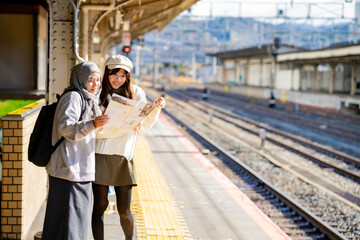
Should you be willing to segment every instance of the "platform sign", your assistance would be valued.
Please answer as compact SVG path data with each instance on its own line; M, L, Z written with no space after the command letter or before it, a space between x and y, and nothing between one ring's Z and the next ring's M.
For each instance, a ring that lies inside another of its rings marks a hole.
M123 32L122 37L122 45L125 46L130 46L131 44L131 36L130 32Z

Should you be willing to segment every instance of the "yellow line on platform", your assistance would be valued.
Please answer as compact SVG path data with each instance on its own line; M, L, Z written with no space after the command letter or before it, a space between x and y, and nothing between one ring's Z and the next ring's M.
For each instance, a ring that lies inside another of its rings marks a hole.
M160 240L161 239L167 240L184 239L188 240L192 239L181 213L176 203L173 198L168 186L154 159L149 146L145 138L139 134L134 160L136 164L138 180L138 186L134 188L133 193L132 209L135 217L138 239Z

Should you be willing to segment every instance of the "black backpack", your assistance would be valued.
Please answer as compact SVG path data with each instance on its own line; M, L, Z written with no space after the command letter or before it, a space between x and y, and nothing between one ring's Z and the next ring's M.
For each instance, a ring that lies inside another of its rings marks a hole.
M52 144L52 136L53 122L56 109L58 102L63 95L67 92L72 91L77 91L81 95L82 101L82 109L81 114L80 121L85 110L85 105L83 95L75 89L68 89L60 96L57 95L58 101L53 103L49 105L43 106L39 114L37 119L32 133L30 137L30 140L28 148L28 160L37 166L41 167L45 167L48 163L52 154L56 149L64 140L63 136L58 140L54 147Z

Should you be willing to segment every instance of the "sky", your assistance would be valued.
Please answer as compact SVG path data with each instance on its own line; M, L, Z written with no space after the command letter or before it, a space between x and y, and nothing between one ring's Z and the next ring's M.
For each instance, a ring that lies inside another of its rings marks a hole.
M309 16L313 18L319 17L330 18L336 17L355 18L355 2L360 0L316 0L318 1L310 0L201 0L191 7L191 15L198 16L214 16L249 17L261 18L262 17L276 17L277 13L281 10L285 16L293 18L305 18ZM309 7L309 3L312 3L310 9Z

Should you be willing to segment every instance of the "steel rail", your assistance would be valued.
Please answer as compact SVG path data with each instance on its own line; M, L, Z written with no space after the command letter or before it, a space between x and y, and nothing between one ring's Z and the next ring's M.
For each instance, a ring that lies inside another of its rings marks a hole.
M288 120L287 121L302 125L316 130L325 132L355 141L360 142L360 132L341 127L331 124L324 124L318 121L307 119L303 117L295 116L288 113L283 112L276 110L276 114L272 111L268 111L267 109L262 106L262 109L255 109L251 106L250 110L258 114L264 114L264 110L267 111L267 116L271 116L275 118L288 118ZM326 128L321 128L320 126L322 125L326 125Z
M253 170L240 160L231 154L219 145L202 133L196 130L182 121L165 109L163 111L172 118L175 122L180 123L185 126L188 131L197 136L206 142L214 148L223 155L235 163L260 183L267 189L275 195L281 200L297 212L308 221L312 223L316 227L323 233L332 239L341 239L345 240L346 238L337 231L322 220L311 212L298 203L293 199L289 196L288 196L265 179L259 175Z
M294 141L296 141L304 145L308 145L312 148L322 151L326 153L343 159L343 160L356 165L356 166L360 167L360 160L348 155L334 150L323 147L306 140L300 138L291 134L285 132L265 125L257 122L251 119L246 118L235 114L230 114L218 109L220 107L216 107L216 111L220 112L222 114L214 114L217 118L235 125L240 128L249 132L255 135L258 135L258 131L242 126L235 122L227 119L222 115L224 115L241 120L267 130L274 133L288 138ZM339 172L357 180L360 180L360 176L358 173L337 167L336 165L323 161L305 152L295 148L289 145L279 141L272 137L268 136L266 139L276 144L287 148L293 151L303 155L309 158L314 161L334 169ZM182 98L186 98L189 100L193 100L187 96L181 95ZM209 107L208 103L203 103L206 105ZM204 112L207 110L200 109ZM209 106L212 108L215 106Z
M247 119L238 115L232 114L230 114L218 109L215 110L219 112L222 114L242 120L255 125L258 127L266 129L268 131L285 137L316 149L335 156L339 157L348 162L354 164L359 167L360 167L360 160L354 157L338 151L321 146L317 144L315 144L309 141L293 135L291 134L275 128L268 126L265 125L249 119Z
M357 173L340 168L335 165L325 162L320 159L315 158L311 155L304 151L300 151L296 148L289 144L284 144L280 141L269 137L276 144L286 148L287 149L305 157L319 164L320 165L324 165L333 168L335 171L359 181L359 177ZM342 199L344 199L340 201L344 201L352 206L360 206L360 199L357 197L342 190L338 188L334 188L330 187L329 191ZM223 120L252 134L256 135L259 131L250 127L242 126L235 120L232 118L222 116L224 115L212 114L216 117ZM186 103L204 112L208 111L199 103L195 103L190 100L190 103L188 100ZM305 172L300 172L298 173L304 176L308 176L306 177L310 179L313 177L307 175ZM181 97L185 98L185 99L189 100L190 98L182 95ZM177 103L179 102L175 102L173 103L182 107L184 106ZM273 157L279 160L281 157L278 159L278 156L272 155ZM232 136L232 131L228 133ZM233 136L236 137L238 136Z
M355 131L354 129L350 129L342 127L332 124L324 124L321 122L290 114L286 112L280 111L274 108L273 111L269 111L265 107L258 105L263 109L261 110L254 109L253 105L250 105L244 97L234 96L234 94L229 94L233 97L245 102L246 105L245 108L259 114L264 114L264 110L267 111L267 116L272 116L276 118L282 117L287 118L291 121L298 124L305 125L316 130L323 131L359 142L360 142L360 131ZM216 93L211 95L219 98L223 97L222 93L218 91L212 91ZM265 102L260 100L256 100L256 104L257 103ZM326 125L326 128L321 128L320 125ZM191 89L195 91L200 91L197 89ZM225 100L219 100L223 102ZM272 112L276 110L276 113ZM250 100L253 101L253 99Z

